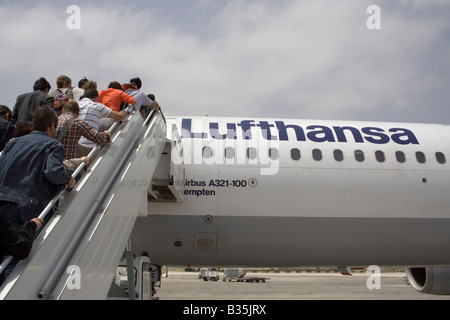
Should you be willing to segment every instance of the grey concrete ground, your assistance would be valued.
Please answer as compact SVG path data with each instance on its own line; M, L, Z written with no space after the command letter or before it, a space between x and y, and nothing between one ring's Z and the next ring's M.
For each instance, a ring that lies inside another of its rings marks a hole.
M418 293L406 281L405 273L401 272L385 273L380 273L378 278L370 278L371 274L367 273L355 273L351 276L345 276L338 273L247 273L249 277L255 276L268 278L265 283L232 282L222 281L223 273L220 273L220 281L208 281L198 280L198 272L182 272L169 270L168 276L163 278L161 282L161 288L156 288L158 300L450 300L450 296L437 296ZM368 289L368 282L375 289Z

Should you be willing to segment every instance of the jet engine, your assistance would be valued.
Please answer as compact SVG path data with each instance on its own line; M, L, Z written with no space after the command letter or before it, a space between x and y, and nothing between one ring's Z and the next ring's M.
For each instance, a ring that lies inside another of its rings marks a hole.
M432 267L420 267L418 268L408 268L404 271L406 271L407 278L412 287L418 292L431 294L438 295L450 295L450 268Z

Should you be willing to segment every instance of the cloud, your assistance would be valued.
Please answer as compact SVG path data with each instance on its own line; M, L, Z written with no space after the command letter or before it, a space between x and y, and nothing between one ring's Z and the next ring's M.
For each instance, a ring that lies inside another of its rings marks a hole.
M437 83L449 82L449 73L439 68L449 68L448 13L449 6L444 2L433 2L429 5L416 1L399 2L394 5L387 1L380 1L382 30L370 31L366 26L368 1L264 1L236 0L217 3L199 1L187 11L179 10L171 12L169 7L153 2L147 6L123 6L111 1L98 6L94 4L81 4L81 30L68 30L66 26L67 13L64 6L37 5L30 8L18 5L0 5L0 40L2 44L1 79L0 95L11 107L17 95L31 89L34 80L43 75L53 84L59 74L68 74L75 83L84 76L98 81L102 89L112 80L123 82L139 75L144 83L143 89L156 95L159 103L175 115L243 116L306 118L389 120L433 121L442 118L442 103L450 98L444 87L436 87ZM428 114L426 120L420 106L432 99L440 115Z

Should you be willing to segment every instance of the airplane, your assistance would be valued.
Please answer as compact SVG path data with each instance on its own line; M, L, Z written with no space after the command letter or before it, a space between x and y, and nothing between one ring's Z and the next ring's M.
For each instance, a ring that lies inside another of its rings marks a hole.
M148 254L154 265L275 267L322 266L392 266L405 267L408 280L414 289L422 293L439 294L450 294L450 196L450 126L435 124L286 119L191 117L167 117L168 136L171 130L180 134L181 147L166 151L163 156L172 158L172 164L184 163L184 181L178 181L179 195L170 197L167 191L154 185L148 195L148 213L137 217L131 236L131 242L135 251Z
M114 135L112 144L104 147L77 185L59 207L57 213L35 241L29 259L18 264L0 293L1 299L95 299L105 296L114 285L113 273L126 247L127 267L132 268L131 257L134 252L146 263L151 260L151 270L160 271L162 266L243 267L337 267L341 270L349 266L405 267L408 280L414 290L424 293L450 295L450 217L448 192L450 188L450 129L449 125L431 124L332 120L211 117L168 117L154 111L144 122L139 113L129 116ZM76 272L81 272L83 282L80 290L70 287Z

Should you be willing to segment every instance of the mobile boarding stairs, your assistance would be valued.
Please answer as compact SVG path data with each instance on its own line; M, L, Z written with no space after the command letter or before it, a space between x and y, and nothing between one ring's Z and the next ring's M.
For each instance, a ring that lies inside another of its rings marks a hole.
M51 201L40 217L49 214L53 215L49 222L40 232L34 241L32 250L28 258L19 262L0 289L0 299L26 300L43 299L106 299L125 248L129 249L129 238L137 216L148 214L147 197L179 202L182 201L184 174L184 166L181 161L170 161L179 154L172 154L173 150L181 150L181 141L175 127L167 129L165 119L161 112L153 110L145 120L138 112L131 112L123 122L117 122L111 128L112 142L102 148L97 146L89 156L99 152L71 192L63 191ZM84 162L73 175L74 177L84 169ZM0 270L3 271L6 265L3 263Z

